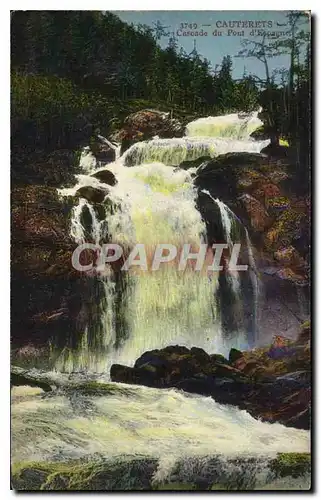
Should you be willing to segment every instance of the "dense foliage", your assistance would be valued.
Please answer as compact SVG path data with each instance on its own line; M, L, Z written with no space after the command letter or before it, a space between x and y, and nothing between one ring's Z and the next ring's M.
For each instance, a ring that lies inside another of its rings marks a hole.
M199 116L257 109L260 103L266 113L269 134L286 137L289 141L298 145L298 157L305 162L310 134L310 47L308 22L303 13L290 12L288 16L289 29L286 36L276 40L244 41L244 48L237 56L257 59L265 65L266 79L246 74L238 80L232 78L232 59L227 55L212 69L208 60L202 58L195 48L190 54L178 48L176 37L170 36L167 49L161 49L158 42L163 33L161 27L153 28L145 25L131 26L123 22L114 13L94 11L13 11L11 31L12 90L12 144L27 143L46 149L71 146L88 137L97 126L107 134L119 125L123 116L142 107L156 107L171 111L174 116ZM287 53L290 57L290 67L277 75L271 69L274 56ZM307 50L306 58L302 61L302 47Z
M232 60L228 57L224 58L220 71L214 75L207 60L202 59L195 49L190 55L178 50L175 38L170 38L168 46L164 51L157 43L158 34L146 26L132 27L122 22L113 13L48 11L19 11L12 14L12 113L13 133L20 132L44 147L56 140L58 146L68 144L68 137L78 126L79 116L84 122L84 117L96 126L112 127L115 116L121 118L127 110L136 110L139 102L155 104L172 110L175 116L177 108L199 115L245 109L254 109L258 104L258 90L250 77L236 83L232 78Z

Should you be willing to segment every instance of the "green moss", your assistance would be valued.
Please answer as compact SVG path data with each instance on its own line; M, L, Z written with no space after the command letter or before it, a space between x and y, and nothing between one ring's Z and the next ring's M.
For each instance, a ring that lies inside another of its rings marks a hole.
M289 206L290 202L288 198L283 196L276 196L268 199L268 207L274 209L287 209Z
M95 395L118 394L122 394L126 396L132 395L133 390L123 387L115 386L115 384L107 383L102 383L95 381L83 382L85 383L74 384L69 387L70 390L75 391L79 391L87 395Z
M44 491L48 490L53 491L105 491L128 490L132 491L141 490L151 490L151 479L157 464L156 460L147 460L143 457L127 457L126 459L116 458L109 460L97 456L96 458L72 460L65 462L25 462L17 463L12 466L12 488L19 491L24 490L32 491L37 490Z
M287 139L281 138L279 140L279 145L282 146L289 147L289 143Z
M228 489L226 485L220 484L213 484L210 488L210 490L214 491L215 490L222 490L227 491Z
M12 481L14 489L35 490L86 490L97 489L92 486L104 470L104 463L95 462L72 461L65 463L56 462L46 463L31 462L27 463L19 463L12 466Z
M302 331L307 330L309 330L311 327L311 323L309 318L308 320L304 321L301 325L300 327Z
M291 245L293 240L300 237L305 216L305 214L296 211L290 208L281 213L277 220L267 234L266 239L267 246L271 249L277 249L281 247L287 247Z
M271 470L275 475L277 477L283 477L287 476L298 477L306 474L310 472L311 466L311 458L309 453L279 453L276 458L271 461L270 466Z

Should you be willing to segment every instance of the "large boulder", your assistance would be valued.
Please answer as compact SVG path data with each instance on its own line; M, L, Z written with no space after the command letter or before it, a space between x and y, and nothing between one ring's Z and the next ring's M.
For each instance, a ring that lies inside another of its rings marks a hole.
M116 147L105 138L99 135L91 137L90 144L90 148L95 157L97 161L103 164L107 164L115 161L116 157Z
M106 169L105 170L101 170L92 174L92 177L97 178L100 182L113 186L117 184L117 180L115 176L110 170Z
M49 355L49 340L58 337L62 343L85 328L87 309L83 304L92 295L92 288L87 278L72 267L71 258L76 245L70 235L70 213L72 206L69 200L65 201L59 198L56 188L39 185L30 185L22 187L16 187L12 189L11 246L11 291L13 296L11 317L12 355L21 361Z
M52 391L52 385L46 380L44 380L21 368L16 366L11 366L11 371L10 382L11 386L24 386L37 387L41 388L44 392L48 392Z
M250 221L251 228L255 231L259 232L263 232L266 228L270 226L271 222L271 219L268 214L263 204L252 196L248 194L244 194L240 196L240 200L244 206Z
M197 168L206 163L212 160L213 159L209 156L203 156L193 160L188 160L184 161L179 164L179 168L186 170L193 168Z
M93 186L83 186L77 190L75 194L75 196L77 196L81 198L84 198L93 203L102 203L108 193L106 189L91 187Z
M219 210L214 199L219 198L237 215L236 224L240 229L232 235L233 242L241 243L241 249L246 248L246 242L240 228L244 225L248 230L264 294L259 295L260 325L260 334L267 342L276 331L276 322L271 319L271 310L283 329L295 333L300 322L305 320L308 309L308 302L310 226L310 206L309 197L297 197L293 194L292 165L289 158L276 160L263 154L243 152L222 155L205 162L197 172L194 183L198 189L197 206L206 225L208 243L225 242L226 237ZM221 311L227 301L222 297ZM298 284L300 288L300 298L298 298ZM220 283L219 292L224 291ZM222 319L228 317L225 311Z
M152 110L146 109L130 114L124 121L123 128L113 134L112 139L117 142L122 142L122 147L121 152L123 152L132 144L136 142L150 139L156 136L163 138L182 137L184 134L185 127L176 119L171 118L169 113L162 112L157 110Z
M227 361L222 355L208 355L203 349L197 348L189 349L183 346L172 346L147 352L138 358L133 368L120 365L112 365L110 374L113 381L162 388L174 387L189 392L213 397L218 403L235 405L242 409L246 409L253 416L271 422L278 421L286 425L307 429L310 425L310 354L309 345L282 339L279 335L271 346L243 352L232 348Z

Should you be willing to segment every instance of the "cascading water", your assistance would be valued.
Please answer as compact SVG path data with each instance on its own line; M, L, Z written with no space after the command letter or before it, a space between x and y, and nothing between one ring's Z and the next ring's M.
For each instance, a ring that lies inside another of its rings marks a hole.
M221 298L221 302L220 306L223 326L225 322L225 337L232 339L234 346L253 346L257 338L257 314L258 292L259 288L258 283L258 275L255 264L252 247L247 229L243 225L238 218L226 204L217 198L213 198L209 191L203 189L201 192L207 196L217 205L220 215L224 238L224 244L225 242L228 246L230 256L233 251L233 246L235 242L246 249L245 256L247 271L240 274L240 272L227 267L225 273L220 275L218 293ZM246 314L246 302L250 296L250 312ZM246 290L249 285L249 281L248 276L250 280L251 291Z
M182 162L196 159L202 156L208 156L213 157L230 152L246 152L259 153L263 148L269 144L269 140L262 141L246 140L239 140L231 138L207 137L182 137L184 138L164 139L154 139L136 143L127 150L123 156L123 161L126 166L140 165L146 163L161 162L167 165L172 165L177 166Z
M108 382L109 366L115 362L131 365L145 351L177 343L189 347L202 347L209 353L226 352L229 347L238 345L241 338L247 345L252 342L244 321L244 279L251 289L249 306L253 321L256 305L255 292L256 274L254 258L248 233L225 203L204 191L217 211L222 237L230 247L235 240L245 242L250 273L234 273L196 272L189 264L183 273L174 264L161 265L158 271L129 270L125 272L108 265L104 271L85 277L95 290L86 327L73 342L53 357L54 379L65 380L58 391L43 395L35 388L15 387L12 394L12 449L13 469L19 469L20 463L32 464L28 475L36 477L43 464L51 463L69 467L68 460L79 459L85 472L87 459L92 472L104 470L103 489L140 489L148 474L147 484L151 486L171 482L197 483L208 489L213 483L231 489L290 489L295 480L291 477L275 483L270 464L278 452L309 452L309 432L262 422L251 417L246 411L233 407L220 405L211 398L169 389L157 389L113 383L106 384L103 393L99 391L99 382ZM247 140L187 137L182 139L156 140L136 144L108 168L117 178L117 184L110 187L91 175L102 169L88 149L83 151L80 162L82 172L75 187L60 190L61 196L73 196L79 188L89 187L106 191L105 201L97 204L80 197L72 211L70 233L77 245L87 242L99 244L118 243L128 251L137 243L146 244L148 265L158 243L172 244L180 248L188 242L194 252L203 243L208 243L207 227L198 208L197 193L190 171L174 168L180 161L206 155L214 156L227 151L258 151L266 144ZM300 489L308 489L310 485L308 475L295 479ZM223 321L226 314L238 318L236 329ZM55 488L55 477L53 473L44 485L45 489ZM186 128L204 133L203 123ZM27 475L18 473L14 479L19 481ZM82 389L77 385L85 380L88 386ZM229 277L232 287L223 285ZM205 259L213 257L209 250Z
M259 111L255 112L249 113L238 113L213 117L200 118L189 123L186 130L188 136L199 136L220 137L238 139L250 139L250 134L263 125L263 122L258 117Z
M206 227L196 206L196 193L190 172L174 169L181 161L207 155L214 156L227 152L258 152L268 141L257 142L249 138L249 131L262 124L255 114L244 118L229 114L227 117L207 118L204 123L219 123L234 127L235 137L243 136L243 140L234 139L231 133L229 138L205 137L187 137L179 139L155 139L134 144L114 163L108 165L108 169L114 173L118 181L115 186L104 185L89 174L102 170L103 166L93 169L93 162L88 150L81 160L85 174L78 175L78 186L60 191L64 195L73 195L80 187L89 186L109 190L104 205L105 216L99 221L94 206L82 198L72 213L71 234L78 244L85 241L85 236L98 245L110 241L130 250L137 243L144 244L150 259L158 243L174 244L179 250L186 243L198 249L201 243L206 243ZM83 334L77 351L67 349L56 362L56 368L69 371L86 368L93 371L105 372L113 361L130 365L145 351L177 343L190 347L195 346L204 348L208 352L226 352L232 344L241 348L254 343L255 327L244 324L243 294L239 272L228 271L224 281L227 292L234 311L234 326L225 325L222 332L220 316L225 316L225 309L219 306L225 299L221 292L225 285L216 273L196 273L188 266L185 272L178 271L175 265L167 265L154 272L131 270L127 272L117 272L109 266L106 271L96 278L103 283L103 302L108 310L107 317L92 323L99 324L99 335L104 337L100 342L93 341L89 343L99 347L96 352L89 351L85 340L89 332ZM219 208L225 239L231 251L235 237L236 217L224 203L217 199L213 200ZM84 227L84 210L88 211L91 221L91 231ZM246 241L249 258L252 257L248 235ZM195 121L187 127L187 134L195 129ZM118 208L110 212L108 204ZM94 329L90 337L96 338ZM116 287L120 292L116 298ZM115 147L107 141L108 146Z
M195 346L202 347L210 352L223 347L215 295L218 280L213 276L196 273L189 267L184 271L180 271L174 266L161 266L158 271L143 272L131 271L118 273L118 277L122 284L123 300L127 302L127 307L122 307L122 320L126 325L127 332L118 331L118 324L115 317L106 324L106 337L109 341L109 352L102 348L95 356L92 352L87 362L87 368L104 373L113 361L134 364L136 358L146 350L163 347L171 343L178 343L190 347ZM131 248L137 243L144 244L147 252L147 257L152 256L158 243L174 244L180 250L187 242L195 249L206 240L206 231L200 215L195 206L195 192L190 174L161 164L149 164L128 169L120 164L108 165L117 174L118 184L110 188L109 199L120 208L108 214L108 232L98 221L93 208L89 209L92 219L91 240L97 243L107 242L107 232L111 241L125 247ZM86 231L83 225L82 210L88 207L87 201L81 198L78 205L74 210L72 216L72 234L78 244L83 242ZM74 357L68 348L56 365L59 369L71 371L77 370L77 363L79 359L83 360L86 353L86 347L83 342L78 346L83 353L75 352ZM115 302L114 287L109 287L105 299L108 304ZM114 271L109 268L110 273L108 277L102 276L103 283L116 281ZM87 176L80 176L80 184L84 185ZM70 189L63 194L71 194ZM83 364L78 369L83 369Z

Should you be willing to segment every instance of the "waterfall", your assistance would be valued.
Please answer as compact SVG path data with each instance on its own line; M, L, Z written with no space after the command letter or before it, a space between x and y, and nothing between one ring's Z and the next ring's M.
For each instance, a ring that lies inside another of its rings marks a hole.
M269 140L262 141L246 140L238 140L233 138L205 137L182 137L184 138L162 139L153 139L149 141L138 142L131 146L124 154L122 158L123 162L127 166L139 165L145 163L149 163L160 162L167 165L176 166L182 162L196 159L202 156L208 156L213 157L230 152L247 152L258 153L269 144Z
M222 224L224 230L226 243L228 244L230 253L232 252L233 244L235 242L232 233L232 227L235 222L235 215L220 199L213 200L216 202L219 208L221 216ZM228 275L231 282L233 292L239 302L241 299L241 292L240 279L238 271L228 270Z
M95 171L95 170L97 166L97 161L94 155L91 151L89 146L87 146L82 149L80 159L79 166L82 172L89 174Z
M223 341L220 334L220 325L215 296L217 279L204 274L195 273L191 267L181 272L174 266L161 266L158 271L142 272L132 271L115 273L112 269L108 268L110 274L100 277L105 284L105 304L113 304L108 311L104 326L105 330L105 340L99 353L89 353L84 338L74 356L70 350L59 358L59 368L67 372L83 368L87 356L87 364L93 371L106 371L113 361L134 364L137 357L147 350L163 347L172 343L179 343L188 347L197 346L213 352L221 349ZM192 248L198 249L200 244L206 242L205 226L195 205L196 192L190 174L184 170L179 171L159 163L150 164L127 168L120 163L116 163L108 167L117 175L118 184L110 188L109 199L120 208L108 214L108 233L112 242L120 244L123 248L131 248L137 243L144 244L147 251L147 257L153 256L156 246L160 242L174 244L179 250L186 243L191 244ZM92 221L92 229L88 236L96 243L105 241L102 224L98 221L93 207L85 199L81 199L72 212L71 233L77 243L82 243L88 231L84 226L83 210L89 209ZM115 289L117 281L121 289L121 318L117 321L115 307ZM85 182L92 183L86 176L78 176L79 183L76 188ZM106 288L106 282L113 283L113 287ZM71 194L70 189L66 189L63 194Z
M310 474L307 466L299 476L292 477L292 470L283 474L289 461L278 458L277 453L310 453L310 431L262 421L235 406L218 404L213 398L174 389L160 389L110 382L110 367L114 362L132 366L141 353L173 344L202 348L208 353L223 353L226 357L231 347L247 348L255 343L257 306L259 284L253 249L248 232L236 215L222 200L199 188L192 169L186 170L175 167L183 160L232 151L259 151L263 142L210 137L156 140L137 143L107 167L116 177L118 183L110 186L99 181L93 174L107 168L99 164L88 148L83 150L80 161L82 173L76 176L76 186L58 190L60 197L76 197L70 216L70 233L76 247L84 243L117 243L125 250L121 263L107 264L104 270L94 268L88 273L78 274L85 293L73 332L52 348L49 368L59 373L50 373L31 369L38 380L52 380L57 389L47 393L37 387L20 386L12 388L12 484L15 489L88 489L94 491L157 489L181 483L189 488L239 490L310 489ZM152 272L151 263L158 243L175 245L179 253L187 243L194 254L204 245L206 267L197 272L190 261L183 272L178 269L178 257ZM233 271L225 263L223 272L208 270L213 258L212 242L227 243L230 253L234 243L241 243L240 263L249 265L249 272ZM121 266L137 243L143 244L146 250L147 271L135 267L123 272ZM99 202L91 202L79 194L86 196L86 186L92 194L99 188ZM281 477L275 474L275 461L279 462ZM106 193L102 201L101 191Z
M226 272L220 275L217 293L221 299L221 307L222 323L225 324L225 329L234 346L237 345L240 347L249 346L253 346L257 338L257 317L258 297L259 289L254 256L248 232L241 222L231 209L223 202L217 198L213 197L206 189L200 191L206 195L218 206L221 218L221 222L224 236L224 243L227 243L230 255L231 255L234 243L239 243L243 249L246 248L245 256L243 250L243 258L248 266L248 272L239 273L238 271L227 268Z
M200 118L191 122L187 125L186 130L188 136L215 137L220 137L238 139L249 139L251 133L252 133L264 124L258 117L259 111L251 113L238 113L214 117Z
M206 191L218 208L225 241L231 253L233 243L240 242L246 245L251 279L229 269L222 273L210 271L195 272L190 264L184 272L177 270L178 256L172 264L163 265L156 271L142 271L135 267L126 272L107 264L104 272L96 273L92 277L100 291L94 300L99 303L92 314L100 317L91 319L84 332L80 332L76 348L64 350L54 365L62 371L74 371L86 369L97 372L108 372L110 365L115 362L132 365L143 352L173 344L201 347L210 353L219 352L226 354L231 346L245 347L253 344L255 333L256 302L257 292L254 283L255 270L253 254L247 232L235 215L221 200L212 198ZM207 228L196 205L197 190L194 186L191 172L175 168L181 161L207 155L214 156L226 152L259 151L267 141L256 142L248 138L241 140L223 137L185 137L178 139L154 139L135 144L107 168L118 178L116 186L106 186L90 174L104 168L93 163L90 152L86 150L80 158L84 173L77 176L77 186L60 190L62 196L73 196L81 186L106 189L106 197L99 209L85 199L81 198L73 209L71 220L71 235L77 244L87 241L99 244L110 242L120 244L127 254L137 243L145 245L149 267L158 243L174 244L180 251L188 243L194 252L207 242ZM228 115L225 122L248 131L249 123L258 126L257 116L235 119L235 115ZM211 263L212 251L208 246L205 262ZM245 294L250 295L246 306ZM192 123L188 130L194 130ZM106 140L109 147L115 147Z
M92 205L84 198L80 198L78 204L72 209L71 220L71 228L70 233L73 238L77 244L81 244L87 242L86 234L95 243L99 244L101 236L101 228L102 224L98 220L97 216ZM85 223L83 219L85 216L86 210L90 217L89 224L89 235L85 225Z

